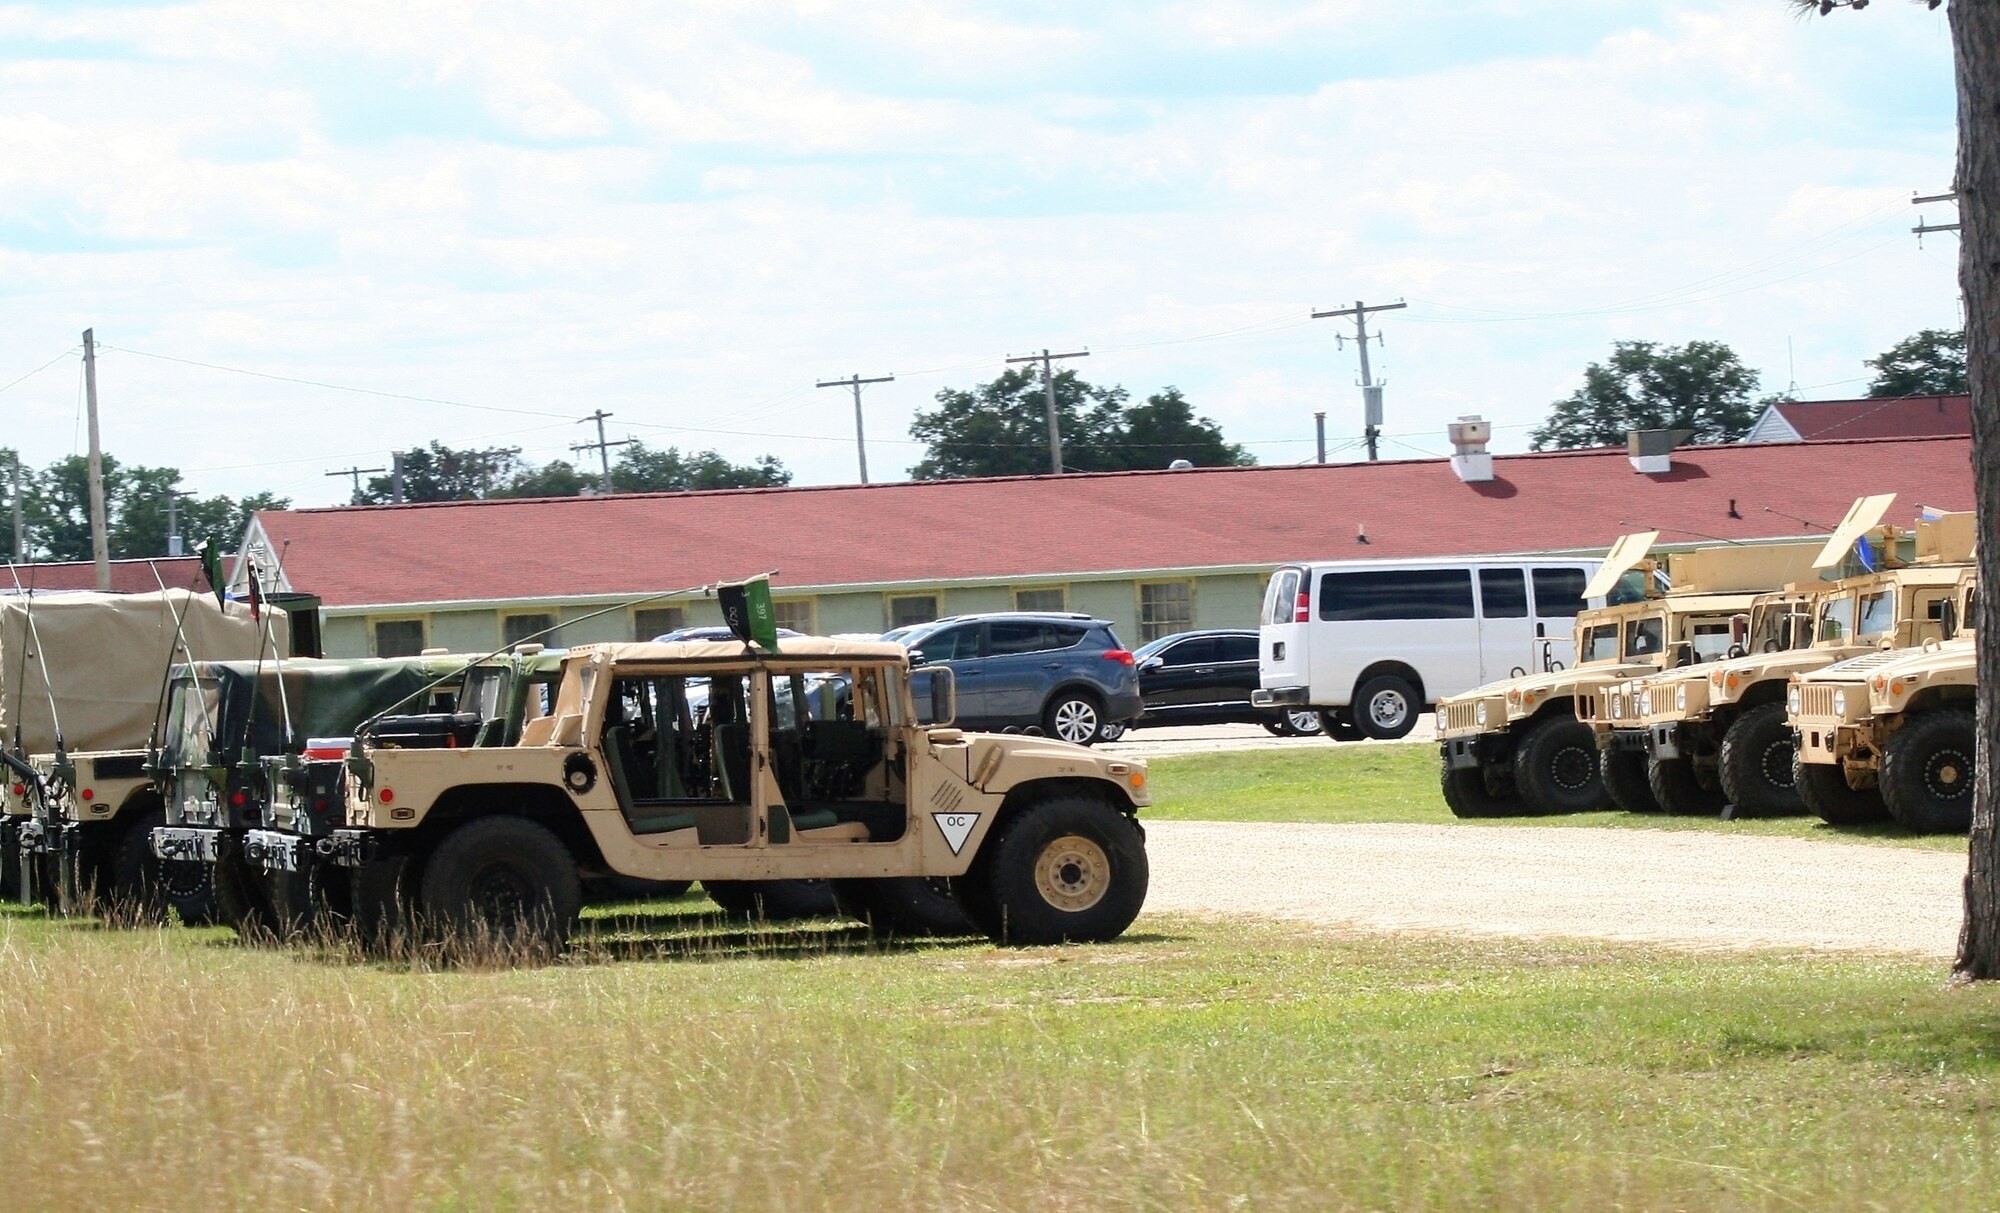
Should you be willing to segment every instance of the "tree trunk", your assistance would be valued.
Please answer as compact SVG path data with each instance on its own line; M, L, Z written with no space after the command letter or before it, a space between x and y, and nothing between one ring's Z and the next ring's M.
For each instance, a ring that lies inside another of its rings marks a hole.
M1967 352L1972 409L1974 489L1979 529L1977 627L1978 741L1974 805L1965 886L1965 911L1953 979L1970 981L2000 978L2000 822L1996 822L1996 794L2000 794L2000 599L2000 465L2000 331L2000 5L1988 0L1955 0L1948 8L1954 48L1958 105L1958 191L1961 228L1960 279L1967 320Z

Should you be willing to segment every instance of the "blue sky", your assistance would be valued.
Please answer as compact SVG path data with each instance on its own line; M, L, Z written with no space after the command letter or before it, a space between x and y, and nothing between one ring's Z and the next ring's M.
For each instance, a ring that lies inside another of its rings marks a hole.
M426 442L519 446L535 462L566 456L593 408L611 410L613 436L785 460L803 484L855 479L851 404L820 379L896 374L868 391L869 469L880 481L919 458L906 426L939 390L991 379L1011 353L1089 347L1082 374L1144 395L1173 384L1267 463L1310 458L1314 411L1325 409L1336 459L1360 455L1356 353L1310 310L1400 299L1370 360L1387 383L1387 457L1440 453L1451 417L1484 413L1508 451L1617 339L1726 341L1776 389L1824 399L1865 392L1864 360L1918 329L1959 323L1953 238L1911 236L1916 220L1950 221L1950 208L1909 203L1950 183L1954 140L1949 37L1941 14L1895 4L1800 21L1782 0L1102 3L754 3L272 6L230 3L0 7L0 385L4 438L37 465L80 449L78 333L96 328L105 446L123 459L177 466L200 493L270 490L316 505L345 496L328 471Z

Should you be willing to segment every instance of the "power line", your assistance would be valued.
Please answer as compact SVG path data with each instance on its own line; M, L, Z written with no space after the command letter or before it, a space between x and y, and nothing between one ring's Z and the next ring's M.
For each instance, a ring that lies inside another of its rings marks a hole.
M1052 474L1061 475L1065 470L1062 461L1062 443L1056 405L1052 366L1054 360L1089 356L1089 350L1055 354L1044 348L1039 354L1019 357L1008 357L1005 362L1012 364L1040 361L1042 365L1046 398L1046 413Z
M599 452L602 466L602 491L607 495L613 491L608 452L611 447L633 445L637 440L629 437L616 441L606 441L603 421L614 414L599 409L588 416L578 420L578 424L595 421L599 440L595 443L573 444L570 449L577 452L595 449Z
M861 388L865 384L894 382L894 375L863 379L857 372L845 380L821 381L815 384L816 388L847 386L852 387L855 417L855 436L861 484L869 483L866 457Z

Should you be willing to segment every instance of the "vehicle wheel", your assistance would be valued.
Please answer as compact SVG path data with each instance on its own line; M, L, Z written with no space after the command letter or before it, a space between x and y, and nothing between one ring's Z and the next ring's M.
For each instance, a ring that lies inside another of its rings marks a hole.
M1706 775L1688 758L1649 760L1647 767L1647 778L1654 797L1663 811L1671 815L1718 816L1728 803L1717 778L1711 772Z
M988 934L1002 944L1031 946L1069 942L1103 942L1118 937L1138 915L1146 895L1150 872L1142 832L1136 822L1103 800L1087 796L1052 796L1019 809L981 851L991 851L983 867L994 920L987 925Z
M1865 824L1885 819L1889 814L1878 788L1854 789L1848 783L1842 768L1836 764L1804 763L1794 755L1794 781L1805 807L1829 824L1839 826Z
M1096 737L1097 742L1114 742L1122 738L1128 727L1127 722L1107 720L1100 725Z
M1739 715L1724 734L1719 753L1719 774L1724 794L1740 814L1784 814L1800 812L1804 808L1793 773L1796 738L1786 722L1783 704L1773 703L1752 708Z
M890 878L838 880L830 882L836 902L844 914L869 924L875 933L889 936L916 937L970 935L980 933L953 891L950 878L896 877Z
M21 864L18 846L12 843L11 835L0 834L0 901L12 903L19 901L21 892Z
M1355 726L1364 737L1383 740L1395 740L1407 735L1414 727L1423 705L1415 689L1404 679L1391 675L1382 675L1367 680L1356 689L1351 710Z
M1662 809L1648 782L1647 759L1643 752L1631 750L1602 750L1599 755L1600 777L1611 800L1619 809L1634 813L1658 813Z
M1095 742L1103 722L1102 710L1093 696L1080 692L1064 691L1055 696L1046 707L1043 716L1043 729L1047 735L1079 745L1089 745Z
M579 877L573 857L552 831L522 817L501 815L479 818L461 826L443 839L432 853L422 874L420 903L424 913L450 941L462 944L495 944L508 949L526 947L554 955L562 951L581 909Z
M121 919L133 922L164 922L168 905L161 876L161 864L151 851L151 827L163 821L155 815L124 828L112 844L109 857L108 912Z
M300 857L297 871L274 871L261 873L261 885L270 908L273 931L280 940L291 941L309 933L316 927L334 926L325 883L329 877L325 867L309 857Z
M213 892L215 908L214 921L232 928L241 938L252 941L266 941L275 935L275 920L256 879L257 874L232 853L212 864L205 864Z
M415 914L415 895L418 882L409 856L393 855L370 861L351 870L349 876L351 924L364 954L376 956L387 955L417 939L420 934Z
M1974 715L1970 710L1946 709L1917 714L1888 738L1881 755L1880 794L1891 817L1913 833L1967 833L1970 829L1975 777L1976 732Z
M828 880L808 880L734 881L702 881L703 889L724 912L732 916L774 923L808 918L837 916L841 913Z
M1591 811L1603 807L1607 799L1599 771L1595 740L1590 728L1570 716L1551 715L1530 727L1517 745L1513 761L1514 782L1527 809L1539 813L1571 813Z
M1363 734L1354 724L1348 708L1316 711L1316 715L1321 725L1320 732L1332 740L1339 741L1363 740Z
M1484 818L1520 815L1525 808L1517 798L1493 794L1483 768L1452 768L1441 759L1441 787L1444 800L1453 814L1460 818Z
M1323 730L1321 714L1314 709L1291 709L1283 712L1275 718L1269 718L1260 722L1266 730L1279 737L1297 737L1318 736Z

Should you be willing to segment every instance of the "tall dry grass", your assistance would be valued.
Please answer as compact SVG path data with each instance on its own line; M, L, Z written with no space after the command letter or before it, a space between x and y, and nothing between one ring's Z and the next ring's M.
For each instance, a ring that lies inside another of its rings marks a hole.
M747 930L670 916L603 920L578 957L530 970L360 961L339 948L248 948L217 931L119 930L0 914L0 1141L9 1153L0 1208L39 1209L985 1209L1086 1210L1976 1207L1994 1188L1995 1000L1983 992L1942 993L1922 970L1900 965L1654 955L1620 948L1400 942L1148 920L1132 941L1108 947L1006 951L979 942L877 950L847 929Z

